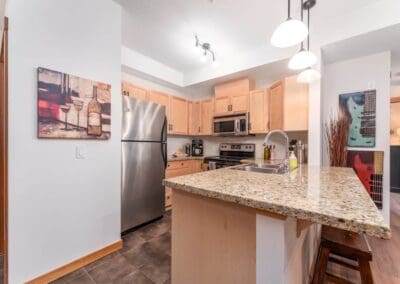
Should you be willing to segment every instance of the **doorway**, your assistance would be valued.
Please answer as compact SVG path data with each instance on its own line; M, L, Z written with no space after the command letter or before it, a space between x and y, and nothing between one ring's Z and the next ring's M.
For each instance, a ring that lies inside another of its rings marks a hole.
M8 19L4 18L4 26L2 38L2 42L0 56L0 284L7 284L8 264L8 244L7 239L8 233L8 223L7 225L8 216L8 156L7 158L8 150L7 142L8 144Z

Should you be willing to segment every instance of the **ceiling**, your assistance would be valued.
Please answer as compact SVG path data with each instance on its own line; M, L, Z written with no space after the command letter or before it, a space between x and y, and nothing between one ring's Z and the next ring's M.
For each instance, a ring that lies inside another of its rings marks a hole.
M327 64L352 58L366 56L370 54L382 52L390 50L391 52L391 60L392 84L400 85L400 23L386 28L367 33L341 41L330 44L322 47L322 51L324 63Z
M199 61L199 55L194 47L194 35L198 34L201 41L209 42L217 57L225 61L233 61L238 54L248 53L255 49L269 44L269 40L275 27L287 17L286 12L287 2L272 0L189 0L115 0L123 6L122 17L122 44L142 54L160 62L180 72L185 73L201 68L206 64ZM379 0L318 0L316 5L312 12L311 30L323 27L325 21L353 11ZM292 16L299 18L300 8L300 1L292 1Z

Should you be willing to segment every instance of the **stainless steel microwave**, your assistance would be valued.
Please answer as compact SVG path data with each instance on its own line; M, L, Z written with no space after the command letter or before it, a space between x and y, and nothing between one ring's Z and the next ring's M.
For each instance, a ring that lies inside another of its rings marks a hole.
M247 112L243 114L232 115L226 116L214 117L213 122L213 134L216 136L244 136L249 134L249 117Z

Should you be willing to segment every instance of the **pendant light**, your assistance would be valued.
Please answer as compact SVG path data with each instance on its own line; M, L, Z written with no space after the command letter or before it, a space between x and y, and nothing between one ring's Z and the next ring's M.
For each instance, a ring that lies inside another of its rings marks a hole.
M302 83L310 83L314 81L318 80L322 77L321 76L320 72L308 66L305 70L300 73L297 78L297 82ZM315 4L315 0L309 0L304 3L304 8L308 9L307 10L308 22L308 30L310 26L310 10ZM307 50L309 53L310 41L310 35L308 35L307 42ZM315 58L316 59L315 55L313 54Z
M295 19L292 19L290 15L290 0L288 0L288 16L287 20L280 24L275 30L271 38L271 43L273 46L281 48L288 47L295 45L303 41L307 37L308 33L307 28L303 22Z
M315 55L310 51L309 50L310 24L310 18L308 15L308 25L307 27L309 32L308 35L307 40L308 46L306 51L304 48L303 41L301 42L301 46L300 51L293 56L290 60L288 64L288 68L292 70L300 70L309 67L313 65L317 62L317 59ZM303 0L301 0L301 20L303 23Z

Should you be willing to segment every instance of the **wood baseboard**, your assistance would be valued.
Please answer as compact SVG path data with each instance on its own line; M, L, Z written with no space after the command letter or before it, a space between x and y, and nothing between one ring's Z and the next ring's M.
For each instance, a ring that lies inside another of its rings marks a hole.
M25 284L39 284L48 283L68 274L97 260L122 248L122 239L116 242L103 248L73 261L65 265L55 269L49 272L27 282Z

